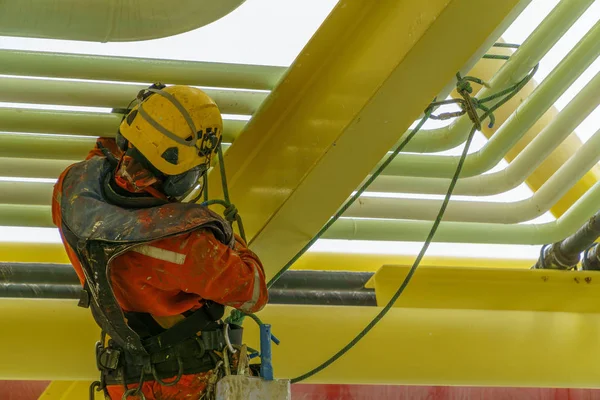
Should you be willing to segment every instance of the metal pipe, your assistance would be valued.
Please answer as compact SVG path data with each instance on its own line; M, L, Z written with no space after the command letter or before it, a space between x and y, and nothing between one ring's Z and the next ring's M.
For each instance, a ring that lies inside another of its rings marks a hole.
M596 213L600 201L600 182L594 185L592 189L585 193L571 208L555 221L538 224L504 224L461 222L443 222L432 240L435 242L517 244L523 245L552 243L563 239L573 233ZM323 239L362 240L401 241L412 241L421 242L427 238L432 221L388 220L341 218L323 235Z
M529 198L514 202L495 202L454 200L450 202L444 215L444 221L482 222L503 223L503 224L516 223L532 220L544 214L568 192L592 168L600 161L600 130L598 130L568 161ZM345 216L363 218L385 218L427 220L434 220L441 206L442 200L420 199L405 199L362 197L346 211ZM598 85L596 92L600 104L600 73L596 78Z
M17 50L0 50L0 75L32 76L62 78L148 83L161 82L168 84L180 84L212 87L269 90L274 88L287 69L282 67L204 62L139 58L27 51Z
M272 289L269 290L269 304L311 305L332 306L377 306L376 302L375 291L366 289L354 291L350 290L317 290L295 289ZM79 299L81 292L81 285L75 285L39 284L37 283L0 283L0 298L45 299Z
M337 291L342 290L347 291L364 289L366 283L373 276L372 272L323 271L302 270L290 270L285 273L273 287L282 290L296 290L300 289ZM0 283L26 283L72 285L80 283L71 264L43 263L0 263Z
M64 168L80 160L59 160L39 159L35 160L18 158L0 158L0 176L4 177L27 178L36 178L55 179L66 169Z
M497 90L514 84L545 56L550 49L559 41L568 30L589 7L593 2L593 0L574 1L570 0L562 0L529 36L518 50L494 76L490 82L491 89L483 88L479 91L478 97L483 97ZM404 151L424 153L444 151L456 147L465 141L468 135L471 123L467 116L460 118L444 129L433 130L429 132L423 132L413 138L407 146ZM464 76L470 71L464 71Z
M279 289L271 288L269 291L269 304L309 305L334 306L364 306L373 307L377 305L375 291L366 289L360 290L333 290Z
M0 181L0 204L23 205L30 205L47 206L51 204L52 194L54 186L54 183L42 182L30 182L8 181ZM13 176L7 174L4 170L0 170L0 176ZM27 160L31 163L33 162L37 163L38 161ZM55 175L54 179L59 175Z
M485 172L497 164L528 130L556 101L564 92L596 59L600 53L600 20L571 51L536 89L531 95L526 98L504 124L502 124L481 150L467 156L461 177L474 176ZM459 156L420 155L406 154L395 159L384 172L385 175L420 176L446 178L450 178L458 161Z
M580 260L580 254L589 249L600 236L600 211L587 221L588 222L573 234L564 239L549 246L542 248L540 257L537 261L533 268L538 269L561 269L566 270L575 268ZM600 262L597 256L597 243L592 250L592 254L586 254L584 257L584 269L589 270L595 270Z
M42 133L47 133L67 135L75 135L99 137L114 137L122 118L122 114L114 113L104 113L69 111L64 111L15 108L0 108L0 131L7 132ZM239 134L247 122L243 120L224 119L223 141L232 142ZM49 154L44 158L64 159L60 154L60 148L54 148L59 153ZM29 143L34 146L36 138L32 136L23 138L21 143ZM24 148L21 157L27 154Z
M4 262L0 264L0 283L29 284L40 284L69 285L79 285L79 280L73 267L69 264L45 263L8 263Z
M222 18L240 6L245 0L228 0L215 3L210 0L178 0L175 8L171 2L163 0L145 0L141 10L140 3L130 1L89 3L75 0L62 0L57 2L11 2L3 5L0 26L0 35L33 38L86 41L91 42L132 42L169 37L191 31L212 23Z
M374 274L370 272L356 272L332 271L290 270L283 274L281 278L275 283L274 288L281 289L341 290L359 290L363 289L368 281Z
M0 77L0 102L23 103L110 108L127 108L140 90L145 89L149 85L138 85L98 82L65 81L45 79L39 79L8 77ZM221 90L205 88L203 90L216 102L221 112L227 114L253 115L269 92L260 91Z
M79 299L80 295L82 289L80 285L62 285L48 284L26 283L0 283L0 298L15 298L46 299Z

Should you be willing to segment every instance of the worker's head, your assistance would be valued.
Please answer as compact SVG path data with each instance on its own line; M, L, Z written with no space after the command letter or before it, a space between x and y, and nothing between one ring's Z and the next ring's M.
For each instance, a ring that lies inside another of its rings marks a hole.
M156 197L179 199L190 193L210 166L211 157L216 151L221 139L222 131L222 120L220 112L214 101L202 90L187 86L169 86L156 84L138 93L137 104L122 121L117 136L117 143L124 153L119 163L115 176L117 184L130 192L147 192Z

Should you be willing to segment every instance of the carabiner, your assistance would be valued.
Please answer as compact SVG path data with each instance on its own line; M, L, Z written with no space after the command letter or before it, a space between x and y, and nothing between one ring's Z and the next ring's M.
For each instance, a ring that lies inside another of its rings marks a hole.
M231 353L231 354L235 354L237 350L232 346L229 336L229 324L225 322L223 330L224 336L224 337L227 347Z

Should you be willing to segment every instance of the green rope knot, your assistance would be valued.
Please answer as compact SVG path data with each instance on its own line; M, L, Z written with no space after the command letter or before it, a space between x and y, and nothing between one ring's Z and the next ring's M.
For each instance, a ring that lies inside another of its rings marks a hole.
M459 79L456 85L457 92L462 95L463 95L463 93L471 94L473 93L473 89L469 81L465 79Z
M230 313L230 314L226 319L226 323L241 326L246 316L246 314L239 310L235 309L233 309Z
M226 206L224 211L223 214L225 218L228 222L232 223L235 221L237 221L238 217L239 217L237 208L232 204L230 204Z

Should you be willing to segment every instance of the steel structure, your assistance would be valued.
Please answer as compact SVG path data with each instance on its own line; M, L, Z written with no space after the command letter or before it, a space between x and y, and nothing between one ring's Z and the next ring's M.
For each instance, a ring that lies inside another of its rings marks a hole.
M5 178L55 178L66 166L82 158L98 136L112 136L129 101L147 81L206 86L225 114L226 163L231 196L244 218L251 248L262 257L268 276L272 276L312 238L409 129L433 98L451 96L456 72L478 76L490 83L477 96L494 94L522 79L550 50L592 4L594 0L562 0L517 50L502 50L508 61L480 59L528 4L529 0L340 1L290 68L0 50L0 102L24 103L0 111L0 173ZM317 383L339 383L583 387L598 387L595 367L600 348L595 338L600 327L597 272L529 270L531 260L456 259L427 257L403 297L375 330L340 360L310 380ZM591 28L541 84L531 82L497 113L496 127L482 130L488 140L482 149L469 155L455 194L482 197L476 201L452 201L434 242L544 245L567 238L599 210L598 132L583 145L572 132L600 103L600 78L597 74L560 113L552 106L600 55L600 22ZM445 194L458 159L454 156L431 154L457 147L467 139L471 121L464 115L443 128L422 130L372 186L373 191L413 195L409 198L375 198L366 194L323 236L330 239L394 241L424 241L441 202L418 195ZM52 383L43 399L68 400L79 397L85 382L96 377L92 350L99 333L88 312L77 308L72 300L1 298L0 302L1 342L0 378L73 381ZM278 375L287 378L306 372L340 348L373 317L379 307L280 305L269 305L260 316L273 325L283 344L273 350ZM411 256L306 253L293 268L300 270L376 272L366 286L375 290L378 306L385 304L406 274ZM0 226L52 227L49 204L53 183L0 180ZM60 245L1 243L0 262L68 263ZM525 182L536 192L531 198L514 203L486 203L484 196L506 192ZM27 104L97 107L96 111L64 111L27 108ZM550 210L557 221L540 224L522 224ZM211 196L220 197L218 169L210 173ZM510 163L503 171L487 173L503 159ZM248 325L248 342L257 343L257 330ZM40 335L39 326L53 327Z

